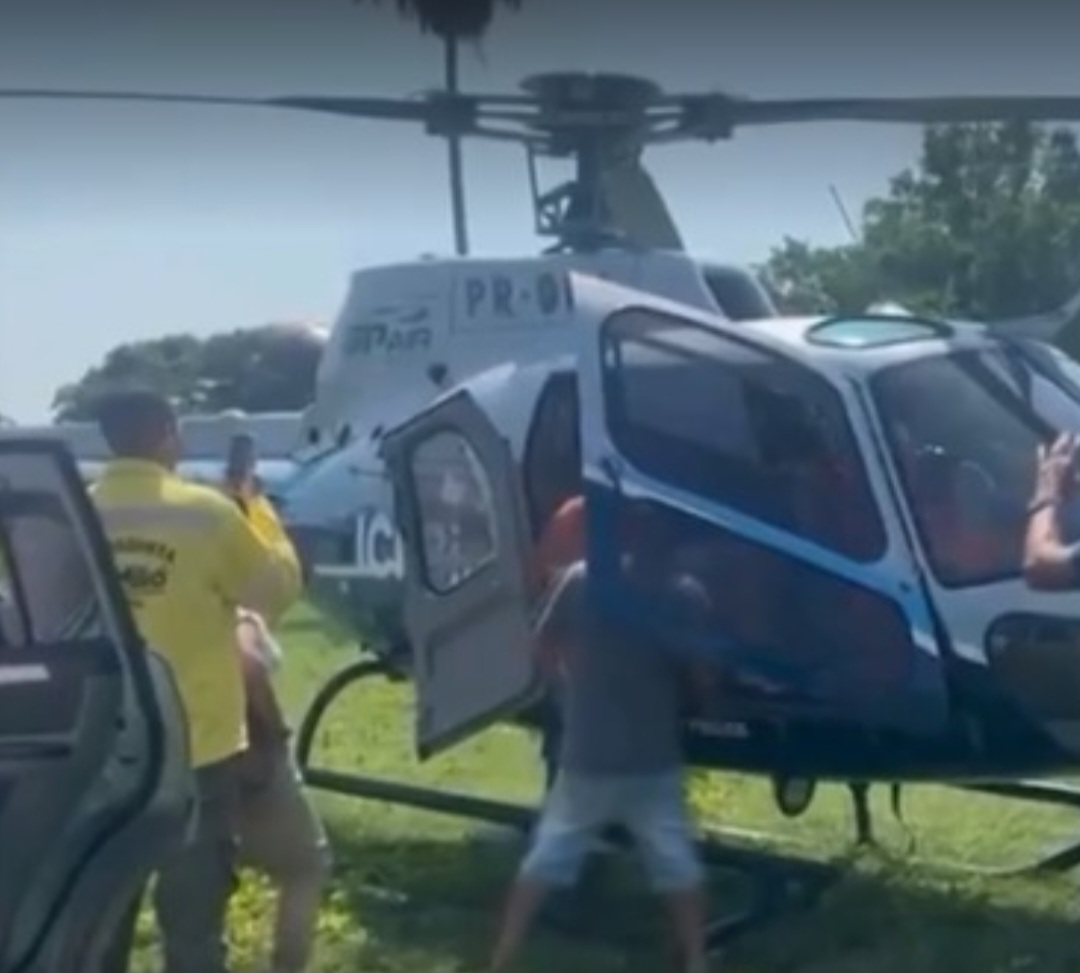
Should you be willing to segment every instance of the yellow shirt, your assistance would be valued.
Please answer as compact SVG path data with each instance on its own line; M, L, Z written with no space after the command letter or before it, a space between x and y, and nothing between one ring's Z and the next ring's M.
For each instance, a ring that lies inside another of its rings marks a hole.
M193 765L198 768L227 758L246 748L244 687L235 645L236 610L242 606L272 619L284 612L300 593L300 573L295 553L269 503L258 508L257 516L246 518L236 504L214 489L186 481L154 463L120 459L109 464L91 492L105 528L122 583L143 639L170 662L187 712Z

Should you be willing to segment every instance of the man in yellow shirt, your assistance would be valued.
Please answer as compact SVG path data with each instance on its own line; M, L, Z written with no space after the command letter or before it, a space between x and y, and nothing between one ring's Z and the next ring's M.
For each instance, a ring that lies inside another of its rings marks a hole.
M100 404L100 428L115 458L108 464L92 492L110 542L119 575L145 642L170 662L188 717L191 758L198 785L200 805L196 833L177 856L163 865L158 875L154 905L163 940L164 973L226 973L227 961L224 931L227 907L234 886L236 763L246 744L246 700L240 664L235 648L236 611L243 606L273 621L300 595L300 570L294 550L276 517L266 511L252 519L220 491L186 481L174 473L181 451L178 419L168 401L154 392L134 391L115 394ZM125 932L117 951L126 953L130 944L130 929ZM126 957L116 957L114 965L126 966Z

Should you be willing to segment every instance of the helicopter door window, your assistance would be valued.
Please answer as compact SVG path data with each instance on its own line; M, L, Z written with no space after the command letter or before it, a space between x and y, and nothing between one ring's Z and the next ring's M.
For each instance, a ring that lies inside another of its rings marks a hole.
M483 466L470 445L460 434L450 431L433 433L412 451L411 470L422 527L421 549L425 582L437 594L447 594L464 583L495 559L497 552L497 531L492 487Z
M604 331L610 350L605 385L606 412L613 440L623 455L645 473L813 541L860 562L876 561L886 550L886 535L844 405L835 389L814 372L773 353L677 319L634 311L613 317Z

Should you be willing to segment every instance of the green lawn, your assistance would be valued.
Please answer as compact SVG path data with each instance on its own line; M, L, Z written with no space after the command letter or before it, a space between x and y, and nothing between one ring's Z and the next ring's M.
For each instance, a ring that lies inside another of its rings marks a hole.
M875 799L879 836L894 853L891 864L863 859L815 911L780 922L742 940L729 952L724 969L754 971L806 970L833 973L950 973L1030 970L1039 973L1080 970L1080 933L1075 927L1077 888L1069 879L978 879L920 866L903 859L907 836L891 818L883 789ZM482 827L452 818L320 794L318 799L332 832L338 865L322 916L315 971L464 971L482 969L500 900L519 853L514 843L493 841ZM378 686L341 699L318 741L323 763L397 774L409 778L526 800L538 794L539 780L535 742L516 730L497 729L419 768L410 751L411 707L407 688ZM918 840L917 855L989 864L1022 856L1080 830L1080 816L934 788L924 788L906 792L904 813ZM539 933L523 962L529 970L653 971L664 968L662 935L629 867L619 867L608 877L599 933L587 941ZM797 822L785 822L772 808L764 782L732 776L712 776L697 785L696 799L706 820L781 833L823 857L844 854L851 833L846 792L832 787L820 793L812 809ZM281 688L297 716L327 675L350 658L351 648L337 641L310 616L300 612L282 632L289 657ZM249 875L237 897L232 922L236 970L260 970L270 905L264 886ZM144 922L134 970L155 968L149 922ZM718 908L736 892L718 881L716 895Z

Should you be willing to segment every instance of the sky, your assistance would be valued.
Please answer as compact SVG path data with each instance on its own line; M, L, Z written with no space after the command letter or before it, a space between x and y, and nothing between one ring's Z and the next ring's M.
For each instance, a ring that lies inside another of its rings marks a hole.
M118 343L178 332L205 334L279 320L333 320L355 268L451 251L443 144L405 125L260 110L0 102L0 411L22 421L45 421L55 388L78 377ZM647 74L670 90L721 90L757 96L1077 93L1080 14L1058 0L999 3L861 3L832 0L525 0L521 13L501 13L481 47L464 56L464 87L479 91L509 91L527 74L548 70L593 69ZM439 45L396 16L392 0L376 5L339 0L4 0L0 5L0 87L135 88L208 94L410 94L438 85L442 66ZM830 184L854 213L916 156L919 132L906 126L818 124L740 132L730 143L654 148L646 158L693 252L742 264L760 260L786 235L831 245L847 238ZM530 255L544 244L533 236L524 155L515 147L471 142L466 157L473 251L479 255Z

